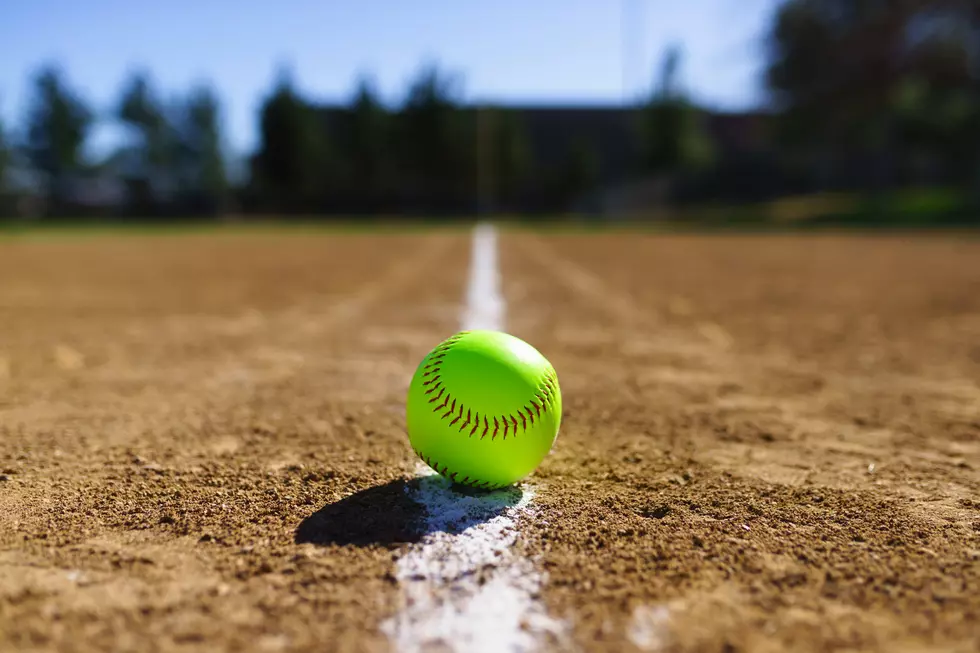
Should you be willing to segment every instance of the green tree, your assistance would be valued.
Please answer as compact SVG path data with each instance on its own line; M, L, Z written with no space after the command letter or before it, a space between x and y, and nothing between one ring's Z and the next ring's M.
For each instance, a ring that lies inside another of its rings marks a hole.
M584 139L579 138L573 141L566 154L565 161L559 173L558 181L558 190L561 196L563 204L576 203L590 195L598 186L600 179L600 169L598 156L594 144Z
M187 192L212 211L220 211L225 204L228 184L223 147L221 110L219 100L213 89L207 85L201 85L192 91L182 109L179 125L180 152L182 179Z
M660 78L652 96L640 110L642 159L646 171L656 173L684 172L701 169L711 164L713 160L713 149L711 141L703 125L702 112L684 95L678 81L681 56L678 49L672 47L665 55L660 74Z
M8 177L12 162L12 151L3 121L0 118L0 196L6 190L8 182Z
M148 73L143 70L131 75L124 86L117 110L117 115L121 122L130 129L135 137L139 174L148 178L173 176L176 156L176 135L172 126L168 121L164 104L157 94Z
M12 207L12 198L8 192L10 185L10 173L13 163L13 152L2 119L0 119L0 219L11 213Z
M362 78L359 82L347 112L348 119L342 142L344 158L347 165L348 185L359 204L372 208L378 208L390 190L390 181L393 171L391 121L389 113L382 104L372 84L368 79Z
M328 176L331 160L323 121L315 108L298 94L287 71L282 71L273 91L262 104L259 120L260 146L253 160L253 178L262 193L270 198L278 207L294 210L311 210L321 197L324 180Z
M875 157L874 170L884 184L894 177L900 163L909 157L924 154L946 161L950 171L962 167L962 162L952 166L977 106L974 59L980 45L980 34L976 29L976 4L949 0L906 0L902 2L884 3L867 0L788 0L777 10L769 36L767 82L774 105L781 111L779 140L786 146L830 162L829 169L838 157L858 154Z
M168 110L155 88L148 72L143 69L132 73L124 83L116 109L116 117L129 130L131 141L115 158L113 163L127 184L129 210L140 214L157 212L164 201L175 199L181 180L179 165L179 144L178 135Z
M93 114L81 97L69 86L61 69L53 65L45 65L34 76L26 123L26 143L24 149L28 163L40 177L54 209L66 199L67 186L72 176L84 171L83 149L94 120Z
M534 163L526 129L520 116L513 110L500 109L494 112L493 123L493 163L494 176L499 197L505 205L514 206L518 202L519 196L529 182Z
M398 135L401 173L409 185L411 194L431 205L457 202L472 195L472 188L475 180L472 130L466 130L460 106L458 77L443 72L433 65L426 65L411 83L406 100L398 115Z
M517 205L520 195L529 182L532 169L531 151L522 119L516 111L498 107L478 107L475 112L477 139L476 151L477 179L479 202L482 210L493 212L502 209L511 209Z

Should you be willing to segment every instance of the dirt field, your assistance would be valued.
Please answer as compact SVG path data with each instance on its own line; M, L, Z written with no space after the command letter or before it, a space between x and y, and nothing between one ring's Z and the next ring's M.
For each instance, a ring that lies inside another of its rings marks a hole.
M588 651L980 651L980 240L963 237L548 235L504 231L498 244L508 330L539 347L558 369L565 410L557 445L532 478L539 517L522 525L521 546L548 574L539 599L568 629L551 647ZM378 625L404 607L393 569L396 556L418 538L420 510L404 492L417 467L403 429L403 397L418 359L459 327L470 255L470 233L128 236L0 239L0 651L127 651L386 651L391 647Z

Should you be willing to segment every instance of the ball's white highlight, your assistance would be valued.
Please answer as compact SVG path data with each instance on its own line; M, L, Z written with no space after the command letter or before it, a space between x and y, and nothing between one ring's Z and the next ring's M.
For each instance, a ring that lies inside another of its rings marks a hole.
M513 550L518 541L520 520L533 516L533 488L525 484L487 494L467 496L451 491L448 482L420 463L418 486L406 489L425 511L424 536L420 543L409 548L396 562L396 576L402 587L407 608L382 624L382 629L400 653L412 653L432 650L474 653L524 653L534 650L546 635L561 637L564 625L548 615L537 597L545 578L532 559ZM465 309L461 321L462 329L503 329L505 306L500 290L495 231L491 225L480 225L474 230L471 266Z

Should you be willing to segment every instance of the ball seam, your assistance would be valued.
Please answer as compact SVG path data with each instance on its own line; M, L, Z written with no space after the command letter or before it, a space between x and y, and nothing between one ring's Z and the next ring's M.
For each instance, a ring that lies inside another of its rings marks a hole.
M506 486L506 484L493 483L486 481L479 481L475 478L472 479L468 476L460 477L459 473L451 470L445 465L433 460L430 456L423 455L422 453L413 447L413 450L419 458L438 473L452 481L454 483L480 489L489 490L499 489Z
M481 415L459 401L444 383L441 370L444 359L455 343L467 335L470 331L462 331L442 342L430 352L427 363L422 367L422 383L424 396L428 397L427 403L432 405L432 412L462 433L470 426L468 437L474 437L481 427ZM555 370L550 367L529 402L530 406L524 406L505 415L482 415L482 425L481 440L490 435L492 442L501 434L504 441L510 435L515 438L519 432L526 433L529 425L533 427L536 419L552 410L558 393L558 384ZM515 412L521 418L518 422Z

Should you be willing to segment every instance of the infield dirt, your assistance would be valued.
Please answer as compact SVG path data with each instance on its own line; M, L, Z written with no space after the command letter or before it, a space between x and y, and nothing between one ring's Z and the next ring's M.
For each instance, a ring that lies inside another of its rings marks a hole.
M540 559L548 578L540 599L570 630L560 646L589 651L978 651L980 640L980 240L952 236L664 236L632 234L553 235L510 230L501 234L499 255L509 330L539 348L557 368L566 409L558 444L533 477L539 517L524 524L521 546ZM471 236L457 233L133 236L0 240L0 650L128 651L222 650L373 651L390 647L378 625L401 608L393 556L418 537L419 508L407 497L416 465L403 430L405 392L418 359L460 325Z

